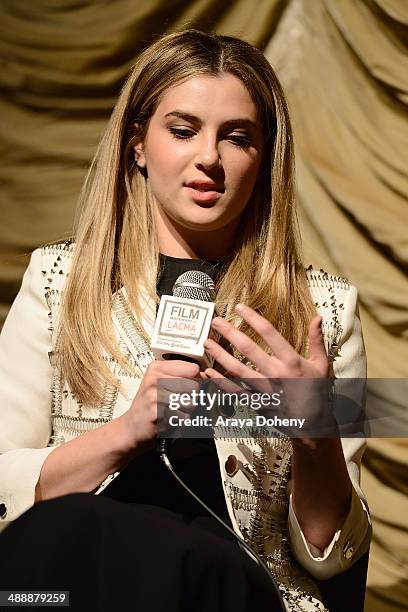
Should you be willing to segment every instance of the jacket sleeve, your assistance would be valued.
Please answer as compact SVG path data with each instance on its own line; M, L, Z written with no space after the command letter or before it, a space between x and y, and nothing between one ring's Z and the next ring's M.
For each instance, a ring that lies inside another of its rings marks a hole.
M345 571L368 550L371 538L371 522L367 503L360 487L360 465L365 446L364 436L359 438L342 438L342 447L352 485L352 493L349 512L343 523L335 533L329 545L322 551L308 542L299 524L293 509L292 496L290 495L288 522L290 546L295 557L315 578L324 580ZM336 378L356 378L360 379L366 377L366 359L360 321L358 316L357 291L354 286L350 286L344 308L342 323L343 332L340 340L339 355L333 363L334 374Z
M47 447L51 431L51 382L52 370L48 353L51 349L51 335L49 331L48 309L44 294L42 274L42 253L40 248L32 253L29 265L24 275L21 288L11 308L2 330L0 338L0 530L34 504L35 487L38 480L43 463L54 447Z

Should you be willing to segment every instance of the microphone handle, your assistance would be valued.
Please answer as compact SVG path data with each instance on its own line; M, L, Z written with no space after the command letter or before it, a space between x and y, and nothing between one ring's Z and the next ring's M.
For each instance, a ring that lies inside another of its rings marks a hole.
M184 355L180 355L173 353L166 353L162 355L162 360L179 360L200 365L198 361L194 358L189 356ZM159 454L168 453L170 447L174 440L173 438L158 438L157 441L156 449Z

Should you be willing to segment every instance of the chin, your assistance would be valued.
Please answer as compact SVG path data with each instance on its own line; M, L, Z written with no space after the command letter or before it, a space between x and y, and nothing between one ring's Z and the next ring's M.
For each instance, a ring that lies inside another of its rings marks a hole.
M195 231L209 231L218 230L229 223L231 223L231 220L225 220L220 216L219 211L212 210L207 207L199 207L199 210L196 209L191 215L191 213L184 216L180 216L172 219L181 227Z
M217 223L216 221L212 222L207 222L188 220L190 221L184 220L178 224L188 230L199 232L209 232L219 230L223 228L226 225L222 223Z

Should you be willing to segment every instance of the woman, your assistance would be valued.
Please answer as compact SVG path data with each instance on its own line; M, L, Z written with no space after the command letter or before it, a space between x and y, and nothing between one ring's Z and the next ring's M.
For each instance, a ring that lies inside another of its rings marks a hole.
M0 467L3 524L12 521L40 500L0 537L0 550L9 557L17 550L11 566L22 570L16 544L24 531L33 549L44 549L43 515L56 540L51 551L46 546L47 570L41 577L45 585L59 567L85 567L88 585L93 560L104 577L107 567L89 556L72 538L107 521L112 528L102 531L106 539L115 532L115 543L125 548L121 528L144 547L138 571L159 568L158 542L167 564L182 564L184 549L180 542L171 552L163 539L171 533L187 539L203 551L203 533L212 545L201 560L203 567L187 575L202 577L222 556L225 582L235 586L208 603L200 590L203 609L241 609L230 598L246 585L243 606L271 602L259 568L249 560L233 560L243 552L178 488L155 454L158 380L166 379L222 378L222 369L240 378L326 378L330 376L361 377L365 375L364 349L356 309L356 290L343 279L303 268L299 252L294 205L292 134L285 99L273 70L259 51L240 40L190 30L162 37L141 54L125 85L91 167L82 195L83 210L74 241L47 246L34 252L20 292L10 312L2 334L3 406ZM220 438L207 445L193 445L174 459L185 478L263 558L277 580L289 610L327 610L316 583L344 572L368 550L371 524L359 483L359 465L363 449L362 440L277 437L241 440ZM168 293L181 271L200 268L216 280L218 316L212 324L224 342L207 341L206 348L216 365L201 372L197 365L182 361L154 361L149 344L159 294ZM148 609L160 609L159 588L153 598L150 591ZM144 582L139 572L135 590L142 598ZM166 598L167 609L184 609L177 598L171 605ZM102 499L104 490L121 502ZM190 598L198 597L190 582L187 588ZM95 492L99 497L68 494ZM180 585L181 571L172 578Z

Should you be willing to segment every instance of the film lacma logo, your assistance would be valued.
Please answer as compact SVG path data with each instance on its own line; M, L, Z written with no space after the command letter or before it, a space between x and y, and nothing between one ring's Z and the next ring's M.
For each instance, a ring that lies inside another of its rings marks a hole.
M169 302L162 321L163 327L159 328L161 333L174 334L179 335L184 334L186 337L198 339L202 331L207 309L202 307L182 305L179 303L173 303Z
M152 342L151 347L156 357L166 359L167 354L183 355L192 358L196 357L198 362L203 360L203 365L209 365L204 349L204 342L208 338L214 310L214 303L210 302L170 296L162 296L152 336Z

